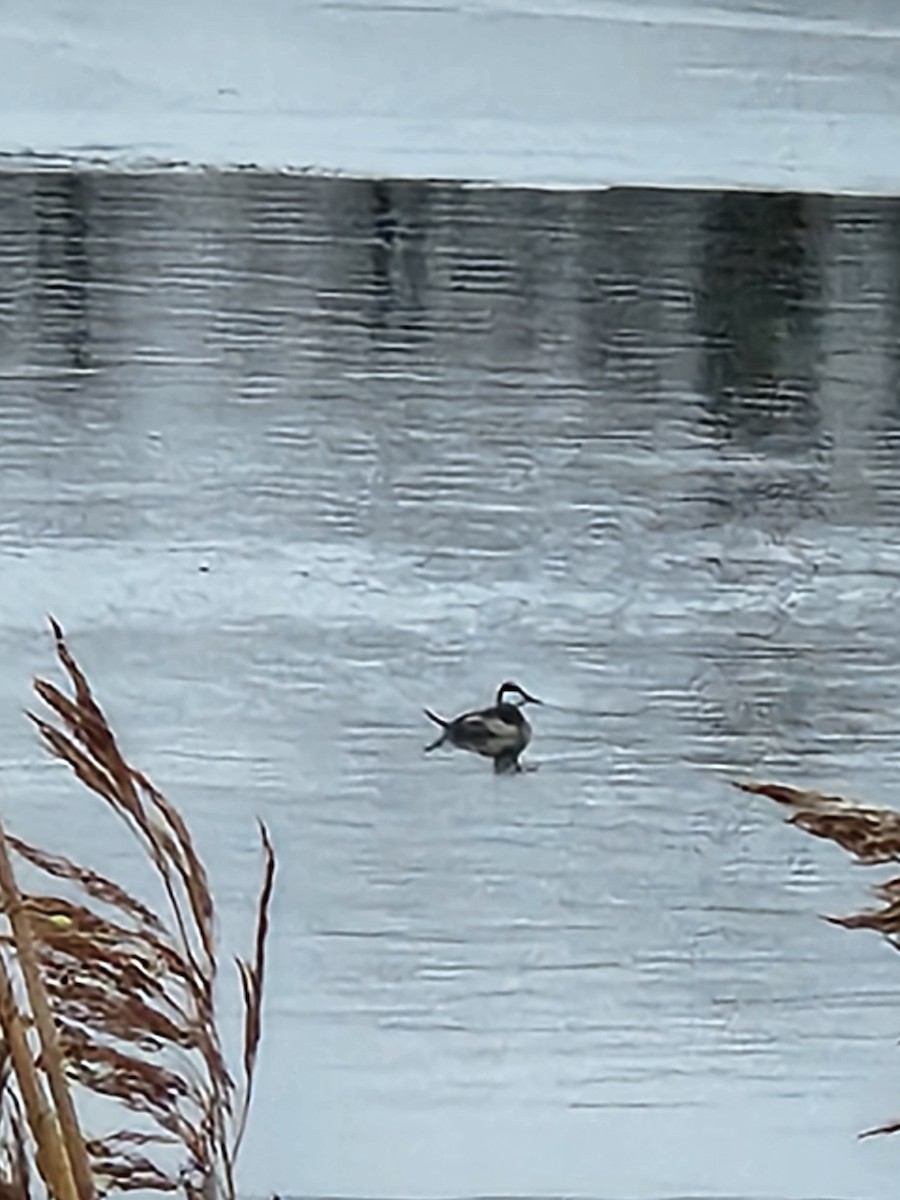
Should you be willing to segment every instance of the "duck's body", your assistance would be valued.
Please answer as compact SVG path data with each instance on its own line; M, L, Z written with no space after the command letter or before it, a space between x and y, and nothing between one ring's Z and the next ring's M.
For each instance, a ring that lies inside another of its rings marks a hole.
M442 729L442 735L424 749L430 751L448 742L454 746L493 759L495 772L500 773L509 770L520 770L519 757L530 741L532 730L520 707L526 703L542 703L515 683L507 680L498 690L494 706L464 713L448 721L425 708L425 714ZM514 694L520 697L518 704L508 701L506 697Z

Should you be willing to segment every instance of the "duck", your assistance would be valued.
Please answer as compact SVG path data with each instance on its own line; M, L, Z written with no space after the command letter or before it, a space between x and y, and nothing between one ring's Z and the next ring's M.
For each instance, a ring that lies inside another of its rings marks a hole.
M443 730L441 735L424 749L429 752L446 743L493 760L495 773L523 770L518 758L531 740L532 728L521 709L526 703L541 704L540 700L513 681L507 680L501 684L497 691L494 705L484 709L465 712L451 720L444 719L429 709L424 709L425 715Z

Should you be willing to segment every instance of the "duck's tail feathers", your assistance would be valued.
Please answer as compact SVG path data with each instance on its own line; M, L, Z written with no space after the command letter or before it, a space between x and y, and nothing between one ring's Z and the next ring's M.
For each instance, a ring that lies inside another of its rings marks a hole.
M446 731L450 723L428 709L423 709L424 713L431 721L440 726L443 731L441 735L433 742L425 747L425 752L430 752L444 743L447 736Z

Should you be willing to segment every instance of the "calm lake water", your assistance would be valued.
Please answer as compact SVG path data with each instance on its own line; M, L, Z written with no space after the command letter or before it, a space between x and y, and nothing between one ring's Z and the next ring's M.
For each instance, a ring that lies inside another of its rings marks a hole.
M53 671L44 613L60 618L131 756L184 808L210 863L229 946L250 931L258 870L254 816L269 821L280 857L264 1055L241 1183L248 1193L415 1197L487 1195L885 1200L896 1195L900 1143L854 1136L900 1111L899 962L876 938L835 929L816 918L861 903L870 874L783 824L772 806L731 790L728 779L747 775L834 787L891 804L900 762L900 205L884 201L639 191L562 193L196 172L184 175L0 174L0 750L4 817L21 833L142 879L133 851L38 747L21 714L32 673ZM473 756L421 752L432 733L422 705L450 714L484 702L510 676L547 701L534 712L533 773L499 780Z

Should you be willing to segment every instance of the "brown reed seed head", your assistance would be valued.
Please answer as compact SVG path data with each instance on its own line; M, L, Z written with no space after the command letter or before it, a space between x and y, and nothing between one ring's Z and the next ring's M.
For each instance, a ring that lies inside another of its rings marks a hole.
M789 809L788 822L817 837L834 841L863 865L877 865L900 861L900 813L891 809L864 804L856 800L780 784L737 781L733 785L746 792L765 796ZM825 917L828 922L848 928L867 928L878 932L896 949L900 949L900 876L873 885L872 891L882 902L881 906L840 917ZM862 1132L859 1137L900 1132L900 1120L893 1120Z
M183 816L147 777L127 763L86 678L68 648L61 627L51 618L58 659L71 684L71 695L43 679L33 685L51 715L28 714L44 742L134 835L154 870L159 890L159 902L151 906L111 877L0 831L0 843L67 895L54 891L21 893L13 880L0 885L0 990L9 1001L0 1005L0 1200L26 1200L36 1163L49 1193L63 1200L90 1200L92 1193L137 1190L203 1192L235 1197L234 1165L247 1120L260 1038L266 943L276 858L267 830L260 822L263 869L252 958L236 960L244 1010L244 1038L239 1085L225 1062L215 1006L215 985L219 967L215 936L215 907L206 872ZM124 1128L88 1138L54 1109L59 1097L52 1087L55 1064L64 1082L113 1099L126 1119ZM49 1037L31 1010L35 978L25 979L25 960L32 962L53 1025ZM57 1178L83 1154L91 1178ZM51 1082L52 1100L45 1097L44 1076ZM9 1046L19 1047L18 1060L13 1064Z

